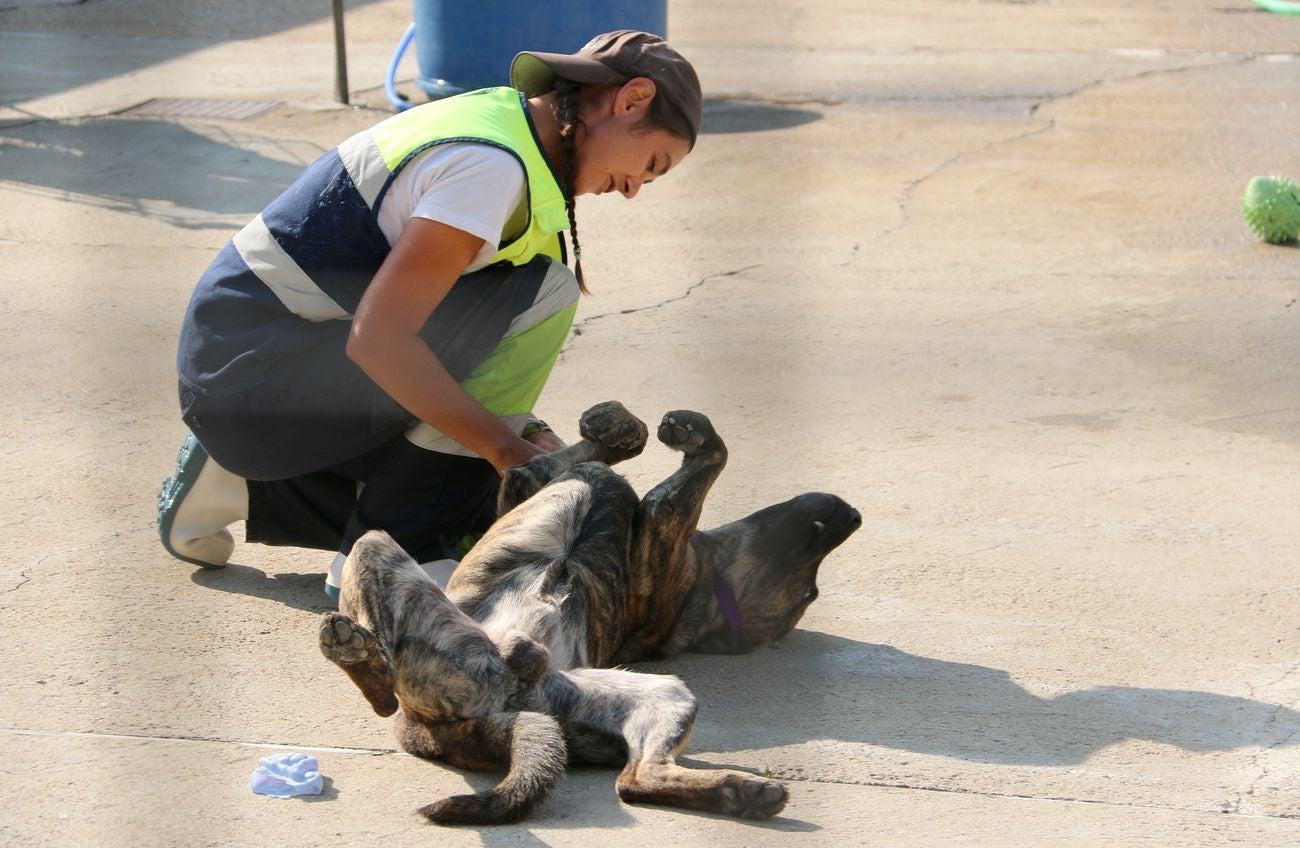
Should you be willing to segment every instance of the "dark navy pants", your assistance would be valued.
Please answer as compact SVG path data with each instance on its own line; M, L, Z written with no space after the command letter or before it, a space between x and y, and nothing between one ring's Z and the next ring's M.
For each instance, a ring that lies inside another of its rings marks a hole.
M313 342L308 348L269 367L264 382L233 394L206 394L182 383L180 391L182 418L216 463L249 482L248 542L346 551L367 529L385 529L419 562L447 556L466 533L479 533L493 521L497 474L485 459L436 452L413 445L404 435L417 420L383 391L346 354L349 322L329 320L312 326ZM420 334L453 377L461 382L497 348L513 320L533 306L548 265L544 260L519 268L490 268L461 279L435 311Z

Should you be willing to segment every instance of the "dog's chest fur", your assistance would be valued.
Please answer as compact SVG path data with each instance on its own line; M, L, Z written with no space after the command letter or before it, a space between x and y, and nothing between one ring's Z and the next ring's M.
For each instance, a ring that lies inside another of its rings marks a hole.
M456 603L497 638L510 630L523 632L545 645L551 654L551 667L559 669L608 665L638 627L648 606L643 592L655 584L634 561L634 536L639 500L627 482L600 463L584 463L573 468L501 518L461 564L447 590Z

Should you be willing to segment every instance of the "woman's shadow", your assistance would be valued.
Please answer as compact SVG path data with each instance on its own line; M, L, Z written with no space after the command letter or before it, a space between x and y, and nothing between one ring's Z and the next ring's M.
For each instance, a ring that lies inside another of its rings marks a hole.
M320 571L270 573L258 568L233 562L221 568L196 568L190 576L194 583L214 590L277 602L288 607L311 613L321 613L334 610L337 604L324 593L325 574L329 566L328 557L323 557Z
M818 739L850 741L989 764L1036 766L1074 766L1108 745L1134 739L1165 743L1193 753L1291 745L1300 740L1300 713L1282 706L1244 698L1198 691L1105 686L1040 697L1025 690L1004 670L919 656L893 648L810 631L794 631L776 648L738 657L692 655L643 669L676 673L689 684L701 703L701 723L696 735L697 746L732 751L750 747L755 734L767 746L791 745ZM744 739L727 729L731 724L747 729Z

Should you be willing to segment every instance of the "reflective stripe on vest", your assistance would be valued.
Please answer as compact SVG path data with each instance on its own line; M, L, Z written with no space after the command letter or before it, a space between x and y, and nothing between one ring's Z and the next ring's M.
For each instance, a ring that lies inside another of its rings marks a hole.
M464 142L487 144L509 152L525 168L528 220L522 232L500 246L492 261L522 266L540 253L564 261L559 232L569 227L564 196L536 135L522 94L502 86L416 106L356 135L317 159L222 250L197 283L183 330L177 359L181 378L192 386L211 393L235 391L263 380L267 364L311 347L310 323L349 319L391 248L379 227L377 213L396 175L419 153L441 143Z
M565 199L528 120L526 104L517 90L504 87L472 92L410 109L348 139L307 170L311 178L296 184L239 234L233 243L249 269L291 313L311 321L342 319L352 314L371 277L387 253L387 243L375 244L378 209L397 174L417 155L436 145L455 142L485 143L511 153L525 169L528 220L522 233L502 245L491 261L522 265L540 253L562 259L557 233L569 227Z

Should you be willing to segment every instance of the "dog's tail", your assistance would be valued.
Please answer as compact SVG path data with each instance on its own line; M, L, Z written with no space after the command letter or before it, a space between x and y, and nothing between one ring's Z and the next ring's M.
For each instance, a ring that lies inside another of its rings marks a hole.
M510 712L454 723L454 742L442 734L442 756L451 764L472 769L490 767L508 759L509 771L493 789L473 794L453 796L421 808L419 812L437 824L502 824L521 821L543 800L563 774L567 763L567 748L559 723L552 716L531 712Z

